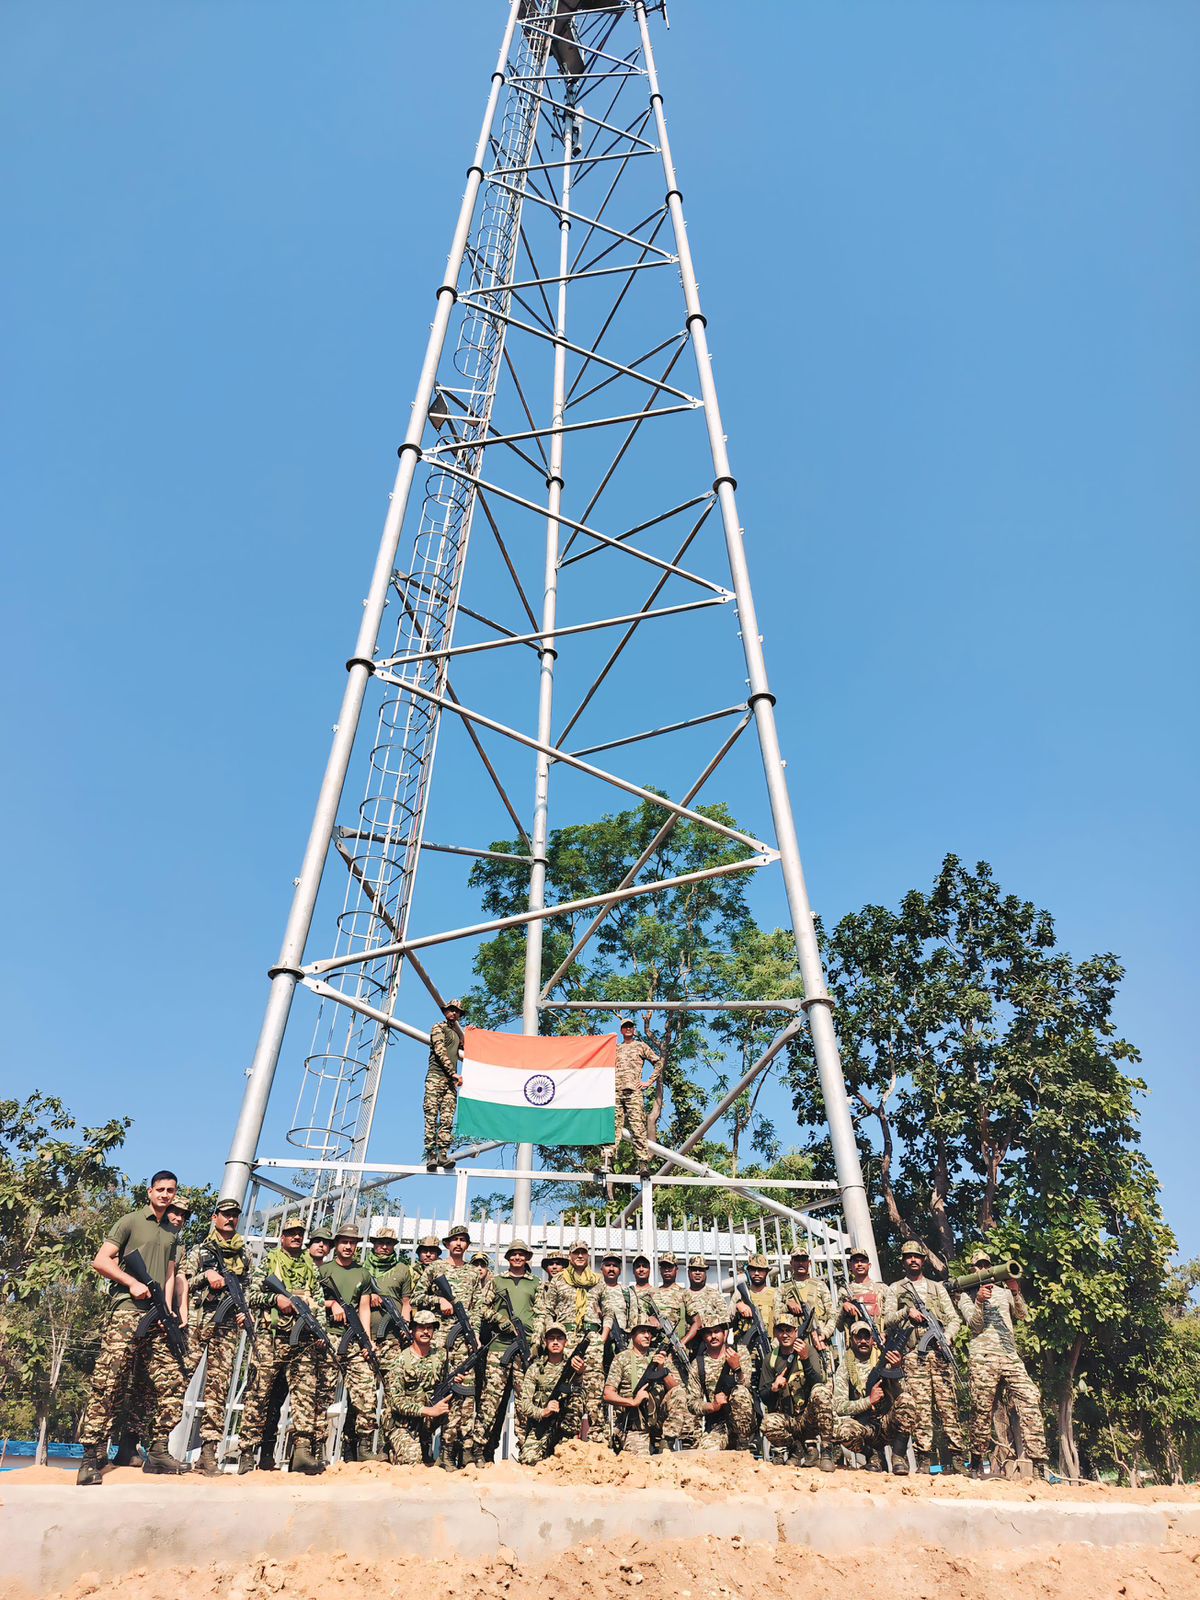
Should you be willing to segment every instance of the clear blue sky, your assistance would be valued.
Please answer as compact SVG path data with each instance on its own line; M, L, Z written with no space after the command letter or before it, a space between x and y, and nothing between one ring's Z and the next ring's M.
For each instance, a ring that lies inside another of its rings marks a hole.
M1199 13L1192 3L727 4L674 0L671 33L655 32L798 808L812 895L826 919L928 883L945 851L991 860L1003 885L1050 908L1072 953L1115 949L1128 965L1118 1024L1145 1054L1145 1140L1184 1250L1200 1251L1193 1179L1198 1098L1192 1005L1197 893L1195 727L1198 473ZM0 15L0 150L4 203L3 388L6 914L0 927L8 992L3 1089L60 1092L83 1119L136 1111L127 1162L136 1173L166 1158L192 1178L215 1178L224 1155L325 750L502 18L498 1L103 5L11 0Z

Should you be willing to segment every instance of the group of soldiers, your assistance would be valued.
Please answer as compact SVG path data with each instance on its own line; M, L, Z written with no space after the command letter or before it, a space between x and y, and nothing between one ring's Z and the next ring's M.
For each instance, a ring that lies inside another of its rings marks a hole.
M167 1443L202 1355L206 1358L198 1472L219 1473L221 1440L237 1434L236 1471L274 1470L281 1407L289 1404L291 1471L308 1474L323 1471L329 1412L341 1390L346 1400L343 1446L348 1458L457 1469L494 1460L511 1397L519 1460L543 1462L568 1438L643 1456L665 1450L751 1450L773 1462L832 1470L850 1454L871 1470L908 1474L911 1441L918 1472L932 1469L935 1416L947 1446L941 1470L980 1472L991 1445L995 1394L1003 1381L1018 1413L1028 1459L1045 1475L1046 1449L1039 1399L1016 1350L1012 1326L1027 1313L1018 1282L983 1282L955 1302L944 1283L926 1278L927 1250L915 1240L902 1246L903 1278L889 1285L872 1278L867 1253L851 1251L846 1282L833 1297L799 1247L782 1282L772 1285L769 1259L753 1254L732 1295L712 1282L706 1257L689 1256L684 1287L674 1253L659 1253L656 1285L649 1256L635 1255L626 1285L621 1254L605 1251L594 1271L586 1241L544 1250L537 1279L530 1245L517 1238L505 1249L502 1273L472 1243L465 1224L418 1241L415 1264L398 1259L396 1234L384 1226L364 1241L354 1224L308 1230L302 1217L285 1217L277 1244L255 1265L238 1230L239 1203L219 1201L206 1238L179 1263L176 1179L160 1171L149 1185L147 1206L116 1223L93 1263L112 1285L112 1304L81 1429L80 1484L98 1484L112 1438L130 1460L138 1438L145 1472L187 1472ZM964 1323L968 1330L972 1415L969 1463L959 1420L951 1342ZM239 1426L226 1428L226 1404L244 1332L252 1355ZM976 1251L972 1264L990 1269L986 1251Z

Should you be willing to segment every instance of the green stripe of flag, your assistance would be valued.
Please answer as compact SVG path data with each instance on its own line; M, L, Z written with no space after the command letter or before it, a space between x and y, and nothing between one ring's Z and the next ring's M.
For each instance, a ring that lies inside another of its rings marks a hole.
M499 1140L505 1142L529 1142L544 1145L602 1145L615 1143L615 1108L562 1109L506 1106L484 1101L468 1099L459 1094L454 1130L457 1136Z

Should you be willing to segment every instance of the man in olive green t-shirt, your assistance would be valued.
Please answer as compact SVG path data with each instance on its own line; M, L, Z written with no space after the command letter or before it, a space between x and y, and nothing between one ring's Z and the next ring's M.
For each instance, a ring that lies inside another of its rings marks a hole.
M334 1366L345 1385L347 1398L354 1414L356 1459L361 1462L377 1459L373 1444L376 1421L376 1381L360 1344L353 1337L345 1338L347 1318L342 1302L358 1313L364 1329L369 1332L371 1324L370 1288L371 1275L357 1259L362 1235L353 1223L340 1226L336 1233L333 1257L321 1268L320 1275L326 1290L326 1309L331 1321L330 1336L336 1354ZM336 1290L339 1299L334 1297L330 1290Z
M110 1230L92 1262L93 1270L110 1282L109 1314L93 1373L91 1394L79 1430L85 1453L75 1481L82 1485L100 1485L101 1473L114 1420L140 1368L148 1382L153 1406L153 1431L143 1468L145 1472L176 1474L190 1469L170 1455L167 1438L180 1419L187 1382L170 1350L161 1320L144 1327L151 1306L149 1289L125 1269L124 1262L135 1252L139 1252L150 1276L162 1287L168 1304L173 1304L178 1235L163 1224L165 1215L177 1192L177 1177L166 1170L155 1172L148 1187L148 1206L121 1217Z

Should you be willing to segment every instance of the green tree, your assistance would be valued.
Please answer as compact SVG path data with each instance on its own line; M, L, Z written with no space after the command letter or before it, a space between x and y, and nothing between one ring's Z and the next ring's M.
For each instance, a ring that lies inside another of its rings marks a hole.
M98 1324L102 1303L88 1267L97 1244L92 1225L97 1217L110 1218L120 1191L120 1174L110 1161L131 1124L125 1117L79 1131L60 1099L34 1094L24 1101L0 1100L0 1266L8 1294L0 1325L0 1366L5 1389L31 1398L39 1461L44 1461L50 1422L71 1354Z
M615 1002L636 1014L647 1002L749 998L767 1000L800 996L792 937L784 931L762 933L748 909L746 876L734 873L613 906L588 945L555 986L555 998ZM719 1023L702 1011L642 1011L640 1030L664 1061L647 1116L649 1136L675 1147L700 1123L714 1084L730 1083L727 1051L741 1063L775 1034L779 1013L758 1013ZM648 803L594 823L555 830L549 839L547 901L553 905L604 892L621 881L661 828L664 812ZM525 931L506 930L482 945L474 963L478 983L469 996L470 1016L500 1027L522 1013ZM746 859L750 852L736 841L681 819L652 855L638 878L641 883L666 879ZM526 909L529 872L516 863L478 862L469 878L489 914L503 917ZM596 915L594 910L546 920L542 981L550 980ZM735 1145L745 1137L768 1160L780 1154L774 1129L751 1105L736 1105L729 1123ZM543 1026L559 1033L584 1032L598 1026L594 1013L545 1012ZM601 1205L599 1187L585 1184L567 1195L555 1184L557 1204ZM579 1164L580 1153L545 1149L544 1165ZM725 805L701 808L704 815L728 827L737 827ZM515 851L517 846L500 841L495 849Z
M843 919L823 942L848 1086L860 1109L863 1131L875 1133L882 1236L925 1238L938 1265L947 1265L973 1236L1028 1262L1037 1307L1025 1345L1053 1401L1063 1464L1073 1474L1081 1467L1074 1426L1075 1401L1131 1382L1130 1348L1154 1352L1164 1334L1163 1285L1173 1239L1161 1216L1154 1173L1138 1147L1137 1101L1145 1085L1125 1070L1139 1059L1133 1046L1116 1036L1110 1013L1123 970L1110 953L1077 961L1057 947L1052 916L1027 901L1001 892L986 862L970 870L948 855L929 892L910 891L897 911L874 905ZM792 1046L790 1072L795 1108L820 1149L823 1109L807 1035ZM1098 1437L1090 1398L1089 1438Z

